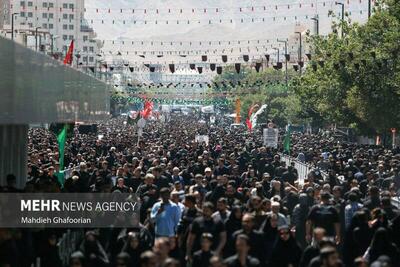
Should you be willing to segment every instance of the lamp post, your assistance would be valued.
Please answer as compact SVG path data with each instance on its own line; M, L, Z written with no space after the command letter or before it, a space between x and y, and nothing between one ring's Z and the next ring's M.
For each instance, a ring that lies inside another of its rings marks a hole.
M279 48L272 48L277 51L277 62L281 62L279 60L279 53L280 55L279 51L280 53Z
M341 15L342 18L341 19L342 25L341 29L342 27L341 32L341 36L343 39L344 33L343 29L344 15L344 3L335 2L335 5L340 5L342 10Z
M288 61L286 57L285 59L285 79L286 87L288 87ZM285 58L287 54L288 54L287 49L287 41L283 40L277 40L277 42L280 42L285 44Z
M41 29L41 27L36 27L35 30L35 51L39 50L38 49L38 29Z
M368 0L368 18L370 18L371 14L371 0Z
M299 54L298 52L299 60L299 71L301 77L302 71L302 64L300 63L302 59L302 33L300 32L296 32L294 33L299 35Z
M311 20L314 20L316 24L316 35L319 35L319 19L317 14L315 17L311 18Z
M11 18L11 39L14 40L14 16L18 14L19 13L12 13Z

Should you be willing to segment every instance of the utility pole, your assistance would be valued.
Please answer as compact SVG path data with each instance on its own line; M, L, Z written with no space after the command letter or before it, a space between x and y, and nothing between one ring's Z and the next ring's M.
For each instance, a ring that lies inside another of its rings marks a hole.
M283 40L277 40L277 42L280 42L285 44L285 78L286 87L288 87L288 59L286 57L288 55L287 46L287 41Z
M344 3L335 2L335 5L340 5L342 9L341 16L341 21L342 25L341 30L341 36L343 39L344 35L343 27L344 19Z
M277 50L277 62L281 62L279 60L279 56L280 52L279 54L279 48L274 48L272 49Z
M302 68L301 64L302 65L300 62L302 61L302 33L300 32L296 32L294 33L299 34L299 55L298 53L299 57L298 59L299 63L299 71L301 77L302 74Z
M371 0L368 0L368 18L370 18L371 14Z
M11 24L11 40L14 40L14 16L18 14L19 13L12 13L11 18L12 23Z
M318 15L314 15L316 16L310 19L313 20L314 20L316 24L316 35L319 35L319 20Z
M38 51L38 29L41 29L41 27L36 27L35 32L35 51Z

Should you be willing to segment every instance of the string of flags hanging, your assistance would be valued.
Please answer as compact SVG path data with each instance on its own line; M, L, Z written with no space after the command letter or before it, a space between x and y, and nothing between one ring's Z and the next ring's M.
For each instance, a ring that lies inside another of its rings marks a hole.
M325 0L323 1L289 3L285 3L261 5L241 6L223 6L205 7L183 8L175 7L177 8L152 8L130 7L119 8L111 7L106 7L102 8L96 7L84 7L84 13L89 12L99 14L133 14L150 16L153 15L164 15L169 14L173 15L184 14L222 14L226 12L249 13L258 13L273 11L296 9L315 8L333 5L337 1L333 0L331 1ZM66 8L62 7L46 7L34 5L35 6L23 6L22 8L27 10L31 9L41 11L51 11L56 9L60 11L73 11L76 9L70 6ZM350 4L350 2L357 2L360 4L367 3L368 0L345 0L344 3ZM16 7L12 3L9 8L13 9ZM375 0L371 1L375 3Z
M188 25L192 24L201 25L224 24L242 23L240 24L248 23L262 23L262 24L274 22L286 22L289 24L300 22L308 21L316 15L313 11L308 14L296 15L275 15L258 17L248 17L248 16L240 18L228 18L198 19L194 18L190 19L139 19L134 17L130 18L92 18L81 20L80 24L88 24L92 25L101 24L107 24L112 25L116 24L121 25L158 25L162 24L169 25ZM363 8L358 10L352 11L350 10L347 12L349 16L356 14L354 13L362 14L366 14L367 9ZM328 12L324 15L320 14L319 18L330 18L331 16ZM336 12L337 15L340 15L340 12Z

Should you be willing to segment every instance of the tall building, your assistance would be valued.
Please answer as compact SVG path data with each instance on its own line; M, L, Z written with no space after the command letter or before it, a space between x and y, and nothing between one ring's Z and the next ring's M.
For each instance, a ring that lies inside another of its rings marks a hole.
M65 55L72 40L74 40L74 59L75 65L83 68L88 67L94 67L96 63L96 55L100 47L100 42L95 40L96 35L85 19L84 14L84 0L0 0L0 27L2 35L11 38L12 16L14 16L14 40L39 51L62 56Z

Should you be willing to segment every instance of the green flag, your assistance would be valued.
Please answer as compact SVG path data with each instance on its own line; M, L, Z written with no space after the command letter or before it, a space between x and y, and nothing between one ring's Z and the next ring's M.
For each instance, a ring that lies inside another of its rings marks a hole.
M67 130L68 126L66 123L63 128L61 132L59 133L57 137L57 141L59 146L59 159L60 169L59 167L60 172L64 170L64 158L65 146L67 135Z
M285 136L283 140L283 151L288 153L289 155L290 153L290 127L289 125Z

